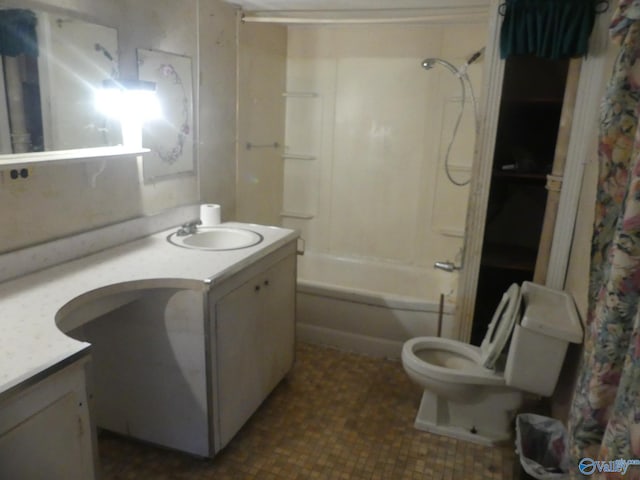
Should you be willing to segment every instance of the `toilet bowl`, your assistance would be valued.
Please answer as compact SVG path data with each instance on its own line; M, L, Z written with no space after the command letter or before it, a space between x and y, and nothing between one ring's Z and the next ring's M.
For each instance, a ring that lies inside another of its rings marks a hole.
M417 337L405 343L403 349L403 361L404 369L412 380L424 388L428 388L432 392L462 402L470 401L483 394L487 386L505 387L504 377L481 366L481 352L478 347L453 340L434 337Z
M402 351L402 364L409 377L424 390L414 425L418 429L487 445L499 443L512 437L511 421L522 403L525 392L550 396L557 381L568 342L581 343L582 330L572 299L565 293L525 282L521 288L514 284L505 292L488 327L486 335L480 347L450 339L435 337L416 337L404 343ZM501 357L508 344L506 366Z

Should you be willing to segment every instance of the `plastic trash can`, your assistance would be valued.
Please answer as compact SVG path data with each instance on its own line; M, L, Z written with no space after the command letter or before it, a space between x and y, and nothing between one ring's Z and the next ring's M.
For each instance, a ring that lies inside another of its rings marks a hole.
M535 414L519 414L516 418L516 452L519 457L520 464L526 475L520 475L521 479L531 478L541 480L557 480L570 478L569 471L568 440L566 429L562 423L555 419Z

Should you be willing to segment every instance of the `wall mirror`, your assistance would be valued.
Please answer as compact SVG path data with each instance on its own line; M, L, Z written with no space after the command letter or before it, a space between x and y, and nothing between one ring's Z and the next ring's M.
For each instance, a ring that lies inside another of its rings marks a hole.
M100 87L104 80L118 79L118 51L117 30L66 15L21 8L0 8L0 88L3 93L0 97L0 153L5 154L77 149L118 145L123 142L119 123L106 117L95 109L95 89Z

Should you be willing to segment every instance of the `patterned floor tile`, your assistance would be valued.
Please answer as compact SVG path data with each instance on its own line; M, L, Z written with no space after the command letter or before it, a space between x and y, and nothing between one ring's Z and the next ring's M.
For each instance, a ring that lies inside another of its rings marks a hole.
M299 343L295 367L224 450L213 459L202 459L138 442L102 431L99 437L99 449L103 480L145 479L228 480L417 480L434 479L500 480L512 478L514 455L512 445L491 448L415 430L413 424L421 392L411 383L399 362L368 357L317 346Z

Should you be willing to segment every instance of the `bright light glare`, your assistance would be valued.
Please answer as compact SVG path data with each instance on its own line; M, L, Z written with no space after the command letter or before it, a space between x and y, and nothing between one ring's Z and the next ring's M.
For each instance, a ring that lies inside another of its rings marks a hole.
M146 90L128 90L113 88L105 88L96 90L95 99L95 104L98 111L111 118L122 121L126 119L136 119L142 122L160 118L162 115L160 104L154 91Z

